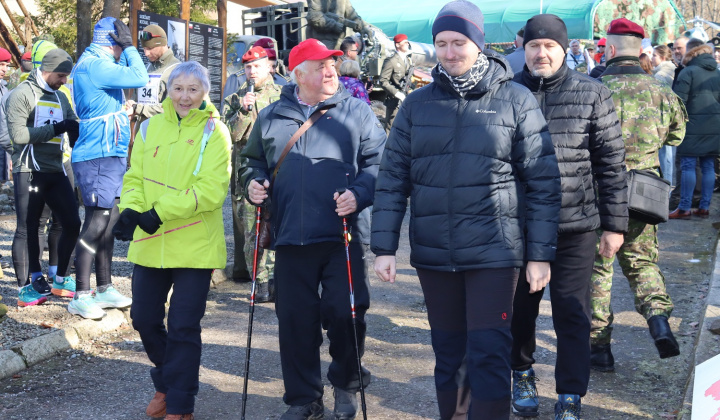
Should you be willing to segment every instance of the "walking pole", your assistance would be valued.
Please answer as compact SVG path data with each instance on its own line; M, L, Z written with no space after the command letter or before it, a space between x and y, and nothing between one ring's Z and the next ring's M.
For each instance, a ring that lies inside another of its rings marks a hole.
M256 211L256 219L254 251L253 262L253 268L250 299L248 328L245 366L241 416L241 420L245 420L245 416L247 400L248 380L250 361L252 331L255 303L256 280L257 270L257 263L260 231L261 217L261 206L257 206ZM262 185L262 180L255 180Z
M342 218L343 226L343 234L345 246L345 250L350 296L350 303L351 309L353 330L355 342L355 348L357 359L358 375L361 397L361 404L363 415L363 419L367 420L367 414L366 401L363 380L360 351L358 339L356 315L353 284L349 251L349 244L350 238L347 223L347 219L344 215ZM337 189L337 191L340 196L347 190L344 188Z

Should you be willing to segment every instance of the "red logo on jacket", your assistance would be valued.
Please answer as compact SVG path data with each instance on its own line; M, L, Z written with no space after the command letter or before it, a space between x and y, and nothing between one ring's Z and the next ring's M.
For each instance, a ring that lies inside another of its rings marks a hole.
M192 145L190 146L194 145L194 140L192 139L188 139L186 142L190 145Z

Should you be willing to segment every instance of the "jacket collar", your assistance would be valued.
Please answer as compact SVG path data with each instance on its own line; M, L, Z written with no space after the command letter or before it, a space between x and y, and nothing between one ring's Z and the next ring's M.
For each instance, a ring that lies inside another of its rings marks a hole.
M27 80L30 83L38 87L43 91L51 94L57 92L52 89L42 77L41 72L39 68L32 70L29 74Z
M620 56L607 61L607 67L600 77L604 76L613 75L638 74L648 75L640 66L639 57L629 56Z
M163 53L156 63L152 63L157 67L162 67L168 61L174 57L174 55L172 49L168 49L165 53Z
M111 60L112 62L116 62L115 57L108 51L103 47L96 44L91 43L86 49L85 51L99 58Z
M293 119L305 121L307 117L303 109L303 105L298 102L295 92L297 85L294 83L290 83L282 87L281 94L281 98L274 110L275 113ZM331 97L317 105L316 109L331 108L336 106L341 102L351 96L349 92L343 87L342 83L338 83L338 91Z
M179 123L184 126L197 126L201 124L204 125L209 118L219 118L220 116L218 111L214 105L209 101L206 100L206 106L203 110L197 109L191 109L186 117L179 120L178 116L172 103L172 99L168 96L162 103L163 109L164 110L163 115L166 120L177 125Z
M548 91L552 91L561 86L564 81L567 77L570 70L568 66L563 63L559 70L549 77L545 77L533 76L528 69L527 66L524 66L521 76L520 82L533 92Z

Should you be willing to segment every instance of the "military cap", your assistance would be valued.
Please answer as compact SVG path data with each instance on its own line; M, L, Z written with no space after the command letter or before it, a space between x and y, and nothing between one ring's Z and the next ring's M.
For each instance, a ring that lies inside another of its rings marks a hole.
M718 36L714 37L708 42L710 42L715 46L717 47L720 46L720 37L716 37Z
M265 37L266 38L261 38L256 41L253 45L254 46L258 46L266 49L270 48L271 49L275 48L275 43L273 39Z
M259 46L254 46L247 51L242 57L242 63L245 64L253 62L268 57L267 53L265 49Z
M152 24L154 25L148 25L142 30L150 35L143 38L141 35L142 47L150 49L159 46L167 46L167 34L160 26Z
M393 40L395 43L399 43L408 39L407 35L403 34L398 34L394 36Z
M0 62L10 62L11 60L11 53L7 50L3 48L0 48Z
M645 32L643 27L625 18L620 18L612 21L611 22L607 32L608 35L621 35L634 36L642 39L645 38Z

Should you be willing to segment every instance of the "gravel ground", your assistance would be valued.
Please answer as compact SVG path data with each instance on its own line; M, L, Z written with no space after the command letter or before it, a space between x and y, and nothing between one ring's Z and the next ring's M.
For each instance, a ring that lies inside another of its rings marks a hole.
M71 299L50 295L46 303L31 307L21 308L17 306L17 283L11 257L11 247L16 225L16 218L15 213L0 215L0 252L3 262L8 262L11 266L1 271L4 276L0 280L0 294L3 303L7 305L9 310L0 328L0 350L5 350L22 341L63 328L68 325L82 319L67 312L67 305ZM116 241L112 266L113 286L119 291L127 296L131 296L131 277L133 266L127 259L128 242ZM227 241L228 255L232 256L234 248L232 236L232 224L226 224L225 228ZM223 209L225 220L232 220L229 197L225 203ZM46 250L43 255L43 272L47 273L48 254ZM95 274L91 278L91 287L95 287ZM85 218L82 206L80 212L81 221Z

